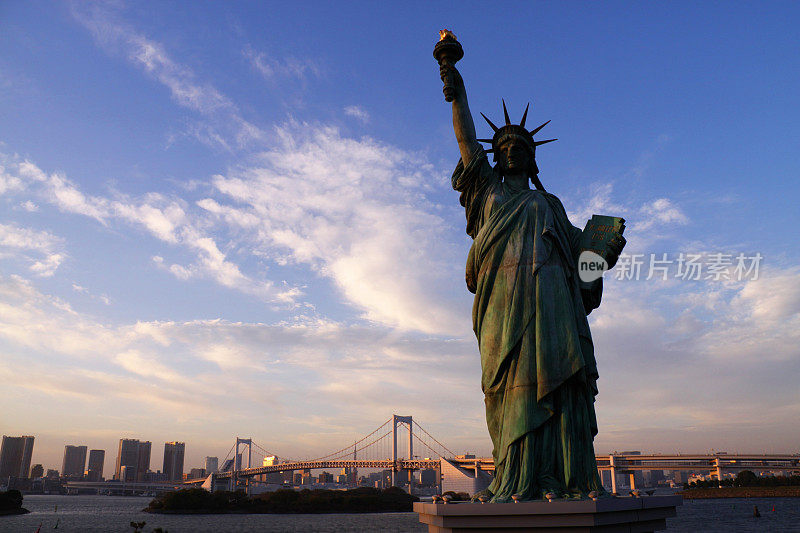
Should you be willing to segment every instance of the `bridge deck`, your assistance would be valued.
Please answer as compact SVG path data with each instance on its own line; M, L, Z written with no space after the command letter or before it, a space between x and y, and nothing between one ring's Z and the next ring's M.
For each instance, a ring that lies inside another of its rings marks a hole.
M775 454L769 455L740 454L646 455L622 454L596 455L598 469L623 471L642 470L701 470L715 471L718 467L725 471L750 470L761 471L780 470L800 473L800 455ZM402 460L395 462L391 460L349 460L297 461L240 470L236 472L237 477L248 477L277 472L312 469L364 468L401 470L440 469L440 459ZM465 468L476 468L490 471L494 470L493 458L468 459L458 458L448 458L447 460ZM232 472L219 472L216 479L229 479ZM204 480L190 480L189 483L201 482Z

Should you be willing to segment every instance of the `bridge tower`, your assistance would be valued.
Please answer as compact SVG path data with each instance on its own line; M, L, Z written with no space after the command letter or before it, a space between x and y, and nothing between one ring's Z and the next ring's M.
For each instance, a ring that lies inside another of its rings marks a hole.
M393 464L392 469L392 486L398 486L397 481L398 464L397 449L397 425L403 423L407 424L409 431L408 435L409 439L408 444L408 459L413 460L413 443L412 416L405 416L393 415L392 420L392 460ZM413 478L413 470L408 470L409 491Z
M238 483L237 475L238 471L242 470L242 456L240 453L240 446L247 446L247 450L248 454L247 459L247 467L248 469L252 467L252 438L244 439L237 436L236 441L234 455L234 464L230 480L230 491L235 491ZM246 479L246 491L249 496L250 493L250 484L251 478L249 475Z
M609 456L609 460L611 476L612 494L617 495L617 486L616 475L617 471L615 457L613 453Z
M713 465L716 471L717 480L718 482L718 486L722 487L721 483L723 478L722 462L718 454L716 455L713 462Z

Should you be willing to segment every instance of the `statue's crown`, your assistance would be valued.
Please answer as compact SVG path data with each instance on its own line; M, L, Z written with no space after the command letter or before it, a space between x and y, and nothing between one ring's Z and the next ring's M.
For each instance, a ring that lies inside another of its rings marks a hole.
M494 152L505 142L507 137L512 136L522 138L529 146L532 152L535 152L536 146L551 142L558 139L550 139L542 141L535 141L533 136L546 126L550 121L546 122L534 129L529 131L525 127L526 119L529 108L529 104L527 105L519 125L511 123L505 102L502 100L505 121L505 125L499 128L493 123L482 113L481 114L494 132L493 138L489 139L477 139L478 141L486 143L491 143L491 149L484 150L487 154Z

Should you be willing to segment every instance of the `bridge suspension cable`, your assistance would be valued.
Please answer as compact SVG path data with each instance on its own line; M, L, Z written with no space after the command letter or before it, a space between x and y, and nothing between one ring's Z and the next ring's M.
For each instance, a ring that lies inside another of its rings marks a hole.
M434 437L429 433L415 420L414 422L417 428L418 428L428 437L445 451L449 453L449 457L455 457L456 454L440 442ZM430 449L434 451L433 448L424 443L416 434L413 435Z
M224 465L225 461L227 461L233 451L235 447L235 443L234 445L232 445L222 462L220 466L223 465Z
M293 459L287 458L285 457L281 457L269 451L253 441L252 444L257 448L263 452L264 452L266 458L268 456L273 456L279 459L281 459L287 461L296 461Z
M334 457L338 457L352 452L355 447L357 452L358 450L357 445L364 441L379 431L385 426L390 423L393 419L389 419L376 429L372 432L361 439L357 441L353 444L324 456L311 460L314 461L320 461ZM384 436L377 438L375 442ZM388 432L391 433L391 430Z

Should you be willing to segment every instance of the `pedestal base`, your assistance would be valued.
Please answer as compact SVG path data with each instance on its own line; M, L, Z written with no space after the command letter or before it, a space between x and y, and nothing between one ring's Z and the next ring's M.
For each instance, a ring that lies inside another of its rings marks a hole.
M676 516L676 507L682 505L682 496L664 496L605 498L597 500L563 501L538 501L514 503L461 503L437 504L420 502L414 503L413 510L418 513L420 522L427 524L429 533L461 532L480 533L493 531L512 532L530 531L559 533L596 532L610 533L614 532L637 533L651 532L666 529L666 518Z

